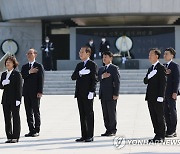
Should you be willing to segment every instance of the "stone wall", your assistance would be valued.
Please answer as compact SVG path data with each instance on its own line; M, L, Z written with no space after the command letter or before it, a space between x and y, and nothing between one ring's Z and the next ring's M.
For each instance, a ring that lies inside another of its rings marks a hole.
M42 53L40 49L42 40L42 29L41 22L27 23L26 23L22 21L22 24L21 22L17 23L5 22L0 23L0 43L1 45L3 41L7 39L12 39L16 41L18 43L19 49L18 53L15 55L20 64L19 67L20 69L22 65L27 62L26 55L27 50L30 48L35 48L38 52L38 54L37 61L42 62ZM1 48L0 55L0 59L4 54Z

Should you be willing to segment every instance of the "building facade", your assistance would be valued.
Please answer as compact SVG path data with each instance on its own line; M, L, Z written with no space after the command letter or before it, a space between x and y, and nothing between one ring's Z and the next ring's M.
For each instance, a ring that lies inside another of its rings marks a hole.
M148 61L148 49L156 47L160 48L162 51L167 47L172 47L176 49L177 53L176 59L179 63L180 55L180 42L179 44L180 36L180 9L179 11L180 4L180 0L93 0L89 1L83 0L37 0L0 0L0 10L1 14L0 31L0 44L2 45L5 40L11 39L18 43L18 50L16 56L21 65L27 61L24 57L27 50L32 47L38 50L38 61L43 62L44 58L40 48L46 36L49 36L51 41L54 43L55 49L53 52L53 61L54 69L60 70L73 69L78 60L79 60L78 55L79 48L87 43L90 38L94 39L97 54L98 56L100 42L102 37L106 37L110 43L110 50L114 53L119 53L116 43L117 39L122 36L126 36L132 40L132 48L130 49L133 65L138 61L138 68L147 68L149 64ZM101 62L100 57L97 56L95 60L100 66ZM1 58L5 54L1 50L0 54Z

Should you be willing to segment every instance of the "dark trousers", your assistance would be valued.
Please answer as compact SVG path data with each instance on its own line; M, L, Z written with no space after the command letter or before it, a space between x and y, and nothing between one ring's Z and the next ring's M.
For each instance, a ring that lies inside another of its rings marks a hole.
M165 136L165 122L164 107L164 102L161 103L156 101L148 101L148 106L152 122L154 130L154 132L156 135L156 137L164 138Z
M89 138L93 137L94 131L94 120L93 103L93 98L92 100L88 100L88 98L81 96L80 95L77 99L79 111L80 118L81 128L81 134L83 138Z
M107 133L116 133L117 129L116 128L117 123L116 112L117 100L105 100L101 99L102 111L103 113L104 123L106 130Z
M52 56L50 55L45 55L44 68L47 72L48 71L53 70L53 63Z
M171 134L175 132L176 132L177 120L177 115L176 106L176 102L175 100L171 98L167 98L165 101L165 107L164 109L165 113L165 117L167 129L167 134Z
M8 139L19 139L20 135L20 128L21 130L20 121L20 117L19 113L20 105L16 107L14 103L13 105L11 104L3 104L3 110L5 122L5 128L6 134ZM13 125L12 123L13 121Z
M41 125L40 116L40 109L39 111L40 105L40 99L35 97L25 96L24 97L24 101L26 113L28 126L29 128L30 133L39 133L40 131L40 123Z

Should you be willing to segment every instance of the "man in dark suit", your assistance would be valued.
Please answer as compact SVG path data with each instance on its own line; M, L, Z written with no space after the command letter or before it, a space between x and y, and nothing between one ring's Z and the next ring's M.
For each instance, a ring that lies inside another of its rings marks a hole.
M165 96L165 116L167 129L166 133L166 137L176 137L177 135L176 133L177 119L176 102L177 98L179 85L180 79L180 69L178 64L174 62L173 61L174 56L175 58L176 52L173 48L167 48L164 53L164 58L167 63L165 64L164 64L166 68L167 80L167 84Z
M103 53L103 62L105 65L100 68L98 72L98 78L100 82L99 98L101 99L101 103L102 107L104 122L106 130L107 131L103 134L100 135L102 136L113 136L115 135L117 130L116 127L117 123L116 116L116 109L117 101L119 94L120 80L120 76L118 67L112 64L112 61L113 55L111 52L107 51Z
M40 105L40 98L42 97L44 81L44 71L43 66L35 61L35 59L37 55L37 51L34 49L29 49L29 50L27 53L27 58L29 62L27 64L23 65L21 71L23 79L24 79L23 90L24 101L27 119L27 121L29 128L29 133L24 136L26 137L34 137L39 136L40 128L40 109L39 111Z
M52 53L54 49L54 46L52 42L51 43L48 36L46 36L45 41L42 45L41 48L43 52L42 55L43 53L44 64L43 62L45 70L48 71L53 70L53 55Z
M104 36L101 40L99 51L99 57L103 58L102 57L103 53L106 51L110 51L110 44L108 40L107 41L105 37Z
M153 48L154 49L150 49L149 56L149 60L152 64L153 65L149 68L145 78L144 79L144 83L147 84L147 88L145 100L148 102L148 106L152 122L154 130L155 136L154 138L149 140L149 142L164 142L165 134L165 125L164 106L164 99L166 84L166 75L164 66L159 62L159 58L161 53L159 49Z
M88 43L85 45L88 46L91 50L91 54L90 59L93 60L95 59L93 58L96 58L95 46L93 40L94 39L90 39Z
M5 61L5 65L7 69L7 71L3 72L1 76L0 87L2 89L3 89L2 101L1 101L3 108L4 117L5 123L5 127L7 138L8 140L4 143L17 143L19 140L21 127L20 122L20 117L19 113L21 101L22 93L22 79L21 74L17 71L15 69L18 65L18 63L15 57L11 56L8 56Z
M93 102L95 94L97 79L97 65L91 60L89 58L91 54L91 50L89 47L85 46L80 49L79 55L82 62L78 63L71 77L73 79L71 80L76 80L76 87L75 94L75 98L77 98L78 105L80 117L81 129L81 138L77 139L76 138L76 142L91 142L93 141L94 127L94 121Z

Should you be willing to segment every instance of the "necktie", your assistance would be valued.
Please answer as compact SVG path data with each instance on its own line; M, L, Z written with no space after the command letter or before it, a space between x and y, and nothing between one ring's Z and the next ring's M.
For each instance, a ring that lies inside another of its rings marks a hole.
M105 72L107 70L107 66L105 66Z
M31 69L32 64L30 62L29 66L29 69Z
M168 68L168 64L165 64L165 67Z

